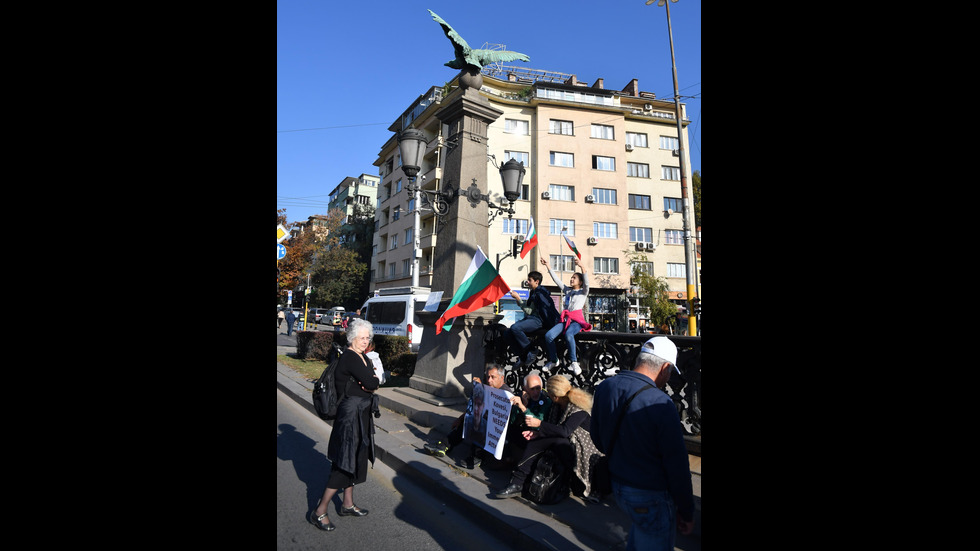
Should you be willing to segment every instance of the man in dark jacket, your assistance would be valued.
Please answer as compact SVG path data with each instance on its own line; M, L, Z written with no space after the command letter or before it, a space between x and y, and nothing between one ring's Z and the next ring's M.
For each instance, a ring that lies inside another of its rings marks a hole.
M526 333L532 333L544 327L549 329L560 323L561 317L556 308L549 291L541 286L542 274L536 270L528 273L527 283L531 290L525 303L516 292L511 290L511 294L526 314L525 318L512 324L508 332L508 341L512 342L512 348L518 357L518 366L523 362L530 365L535 359L534 353L528 351L530 340Z
M678 414L671 398L663 390L676 364L677 348L666 336L657 336L647 341L642 347L632 371L623 370L596 387L592 412L590 435L598 450L608 455L614 495L618 503L633 519L627 549L674 549L675 528L685 535L693 530L694 503L689 461ZM618 432L615 425L622 415L622 421ZM625 410L625 402L634 396Z

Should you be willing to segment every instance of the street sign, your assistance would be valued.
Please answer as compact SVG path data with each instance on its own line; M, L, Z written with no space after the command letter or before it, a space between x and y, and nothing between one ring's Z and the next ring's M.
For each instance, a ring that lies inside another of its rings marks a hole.
M278 244L277 247L277 260L279 260L283 259L286 255L287 250L285 246Z
M277 227L277 243L281 243L284 240L289 237L289 233L283 225L279 224Z

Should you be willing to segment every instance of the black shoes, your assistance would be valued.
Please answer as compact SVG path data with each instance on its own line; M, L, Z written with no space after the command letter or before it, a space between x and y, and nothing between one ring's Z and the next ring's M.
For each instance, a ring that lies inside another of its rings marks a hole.
M362 509L355 505L350 508L341 508L339 514L341 516L357 516L359 517L367 515L369 512L368 510Z
M500 498L508 498L515 497L521 494L522 486L514 483L510 483L507 487L500 491L495 494L495 497Z
M316 527L321 530L326 531L331 531L335 530L335 526L328 520L326 524L324 524L321 522L323 518L327 517L327 512L319 516L316 515L315 510L310 512L309 521Z

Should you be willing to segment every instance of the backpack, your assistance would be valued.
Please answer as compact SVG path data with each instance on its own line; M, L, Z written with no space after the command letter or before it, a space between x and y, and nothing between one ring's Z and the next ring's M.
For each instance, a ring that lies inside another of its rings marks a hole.
M570 492L569 483L570 473L561 462L553 451L549 449L542 453L536 462L526 482L522 492L525 498L538 504L547 505L558 503L567 497Z
M333 358L314 385L312 397L315 410L321 419L329 421L335 419L337 415L337 411L341 398L338 394L335 379L335 375L342 352L335 344ZM350 384L351 379L348 380L344 390L345 397Z

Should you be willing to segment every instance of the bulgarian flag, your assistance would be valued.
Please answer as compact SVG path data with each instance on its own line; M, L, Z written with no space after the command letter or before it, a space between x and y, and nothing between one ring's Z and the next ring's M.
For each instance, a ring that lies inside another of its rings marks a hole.
M579 260L581 260L581 254L572 241L563 233L561 233L570 249L575 253Z
M488 260L480 247L478 247L462 283L457 289L449 306L440 318L435 322L437 335L451 327L454 318L476 310L493 303L506 294L510 292L510 288L499 275L492 263Z
M533 219L530 219L528 231L525 237L520 255L522 259L529 253L532 248L538 244L538 241Z

